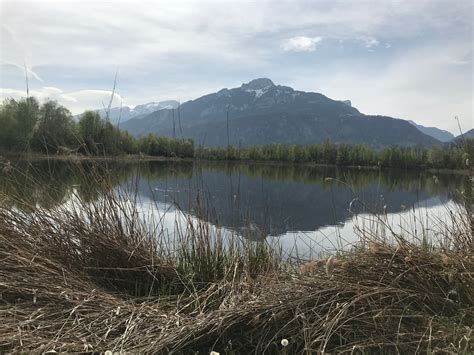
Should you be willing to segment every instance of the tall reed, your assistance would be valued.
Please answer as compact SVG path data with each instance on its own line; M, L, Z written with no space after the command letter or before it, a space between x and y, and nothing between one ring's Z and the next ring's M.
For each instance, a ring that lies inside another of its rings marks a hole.
M97 200L84 200L72 189L68 201L51 208L32 206L28 209L0 203L0 351L71 351L102 352L107 350L132 352L177 353L279 353L351 352L358 353L471 352L474 315L472 238L469 215L463 208L451 213L452 223L430 225L433 221L427 220L424 228L437 228L437 242L423 243L423 231L400 234L381 214L373 214L373 223L355 225L361 241L349 251L343 251L326 259L309 261L302 265L283 258L279 248L264 241L254 242L243 239L236 233L187 214L177 220L171 232L162 224L159 213L151 219L144 217L138 192L139 172L126 190L114 187L109 173L101 173L95 168L84 173L81 185L92 179L102 192ZM196 204L195 216L202 216L210 211L202 204ZM382 227L391 237L379 235ZM176 215L185 215L177 206ZM0 201L7 201L7 196L0 196Z

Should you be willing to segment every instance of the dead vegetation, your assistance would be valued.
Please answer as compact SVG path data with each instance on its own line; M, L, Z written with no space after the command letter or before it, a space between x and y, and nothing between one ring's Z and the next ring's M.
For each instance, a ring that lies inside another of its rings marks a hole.
M25 212L13 207L0 206L0 352L46 351L95 352L205 353L216 351L222 354L261 353L327 353L331 352L376 353L468 353L474 352L472 328L474 321L474 266L470 216L466 213L455 216L455 225L444 229L443 244L429 246L394 235L390 241L380 239L368 230L359 230L362 244L325 260L296 264L285 259L268 244L231 239L212 230L208 223L189 220L178 237L177 248L170 249L162 230L151 228L140 218L133 196L125 198L115 191L106 193L96 202L77 202L48 210L40 209ZM282 347L282 339L288 340L288 346Z

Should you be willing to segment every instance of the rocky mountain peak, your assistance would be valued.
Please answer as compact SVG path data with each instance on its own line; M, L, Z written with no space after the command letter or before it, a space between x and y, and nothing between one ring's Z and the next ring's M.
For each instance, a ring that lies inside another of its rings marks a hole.
M174 100L169 100L167 101L153 102L145 103L147 104L138 105L133 108L133 111L135 111L139 114L148 113L150 113L157 110L164 109L175 109L179 106L179 102Z
M180 112L180 135L184 138L192 138L197 145L206 147L225 146L229 143L234 146L244 146L274 144L311 144L322 143L329 138L333 143L364 144L377 149L392 145L409 146L421 145L430 146L438 141L424 134L405 121L383 116L364 115L346 102L333 100L319 93L312 92L296 91L290 87L275 85L269 78L258 78L235 88L221 90L182 104ZM176 136L172 110L162 110L125 122L121 127L138 136L153 133L172 137Z
M260 78L252 80L248 83L246 83L242 84L241 88L245 90L264 90L269 88L275 86L273 82L270 79L266 78Z

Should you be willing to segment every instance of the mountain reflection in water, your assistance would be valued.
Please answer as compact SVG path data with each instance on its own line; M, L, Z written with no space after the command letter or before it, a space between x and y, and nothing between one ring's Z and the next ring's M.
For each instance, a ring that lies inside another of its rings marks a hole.
M315 231L331 226L343 225L355 213L377 212L396 213L415 208L436 206L453 201L458 203L457 192L468 185L468 178L460 175L439 175L435 178L429 173L410 171L351 169L289 165L196 162L85 163L73 164L57 161L18 162L14 175L0 176L0 191L9 196L7 202L20 208L31 209L37 206L52 208L65 202L70 198L72 189L83 201L92 201L99 198L104 192L104 181L109 181L108 189L124 187L131 191L136 190L140 201L148 200L156 202L155 206L172 204L185 212L214 224L238 231L248 238L283 235L290 232Z

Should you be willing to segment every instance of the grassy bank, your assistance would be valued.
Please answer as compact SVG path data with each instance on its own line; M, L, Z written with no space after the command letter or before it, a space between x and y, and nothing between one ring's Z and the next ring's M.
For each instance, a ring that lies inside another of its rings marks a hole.
M139 162L137 161L150 162L156 161L163 162L167 161L172 162L196 162L219 165L226 164L232 165L245 164L271 166L292 166L315 167L334 167L348 169L354 169L368 171L406 170L417 171L426 171L433 174L446 174L469 175L470 171L466 166L466 169L456 168L447 168L443 169L429 168L421 166L407 168L399 167L397 168L373 165L343 165L308 162L300 162L269 160L250 160L246 159L236 160L222 160L199 158L186 158L133 154L110 156L99 156L75 154L54 154L50 155L39 153L31 152L19 154L5 152L0 155L0 167L2 167L2 161L38 161L49 160L67 162L73 163L85 161L98 162Z
M179 234L171 238L162 225L144 222L134 192L111 189L107 180L102 180L104 192L100 199L87 203L71 195L68 203L48 210L35 207L20 210L0 204L0 352L49 351L101 352L106 351L169 353L206 353L216 351L222 354L261 353L287 354L324 352L385 353L443 352L468 353L473 352L472 327L474 320L474 264L471 213L462 209L451 214L452 223L426 225L426 229L435 229L436 240L425 240L425 230L415 230L401 235L394 232L383 216L373 216L372 223L355 224L360 242L351 249L320 260L286 259L278 246L263 242L250 242L189 217L178 227ZM381 235L377 226L383 226L390 234ZM207 213L196 205L196 215Z
M157 161L193 161L193 158L186 158L162 156L155 156L139 154L108 155L98 155L76 154L47 154L35 152L24 152L20 154L12 152L0 152L0 160L9 160L14 161L27 160L31 161L46 160L54 160L70 162L83 161Z

